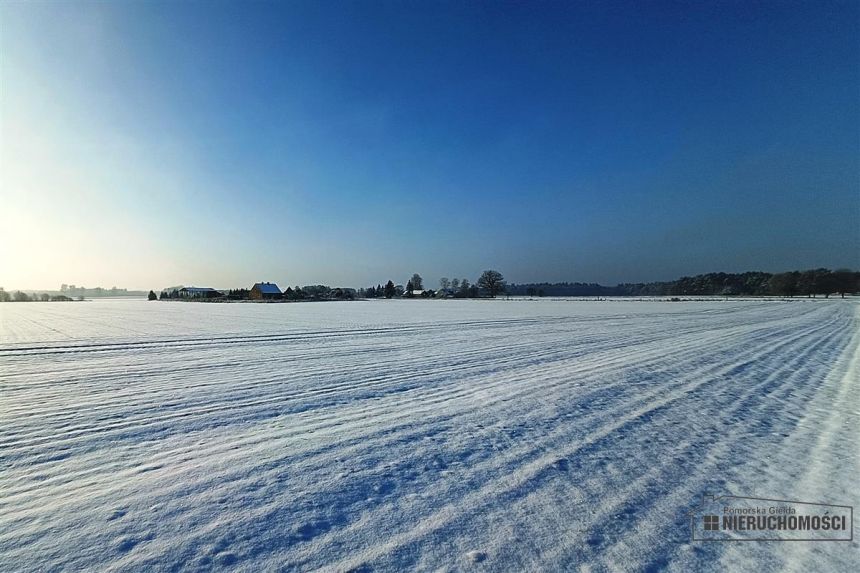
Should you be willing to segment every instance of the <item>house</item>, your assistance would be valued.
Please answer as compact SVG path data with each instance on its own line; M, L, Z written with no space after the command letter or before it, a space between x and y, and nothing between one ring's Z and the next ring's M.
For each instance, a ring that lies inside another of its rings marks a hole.
M183 287L179 289L178 294L179 298L188 298L192 299L209 298L215 298L223 296L222 293L212 288L206 287Z
M269 300L282 298L282 293L275 283L262 282L254 284L249 293L249 298L252 300Z

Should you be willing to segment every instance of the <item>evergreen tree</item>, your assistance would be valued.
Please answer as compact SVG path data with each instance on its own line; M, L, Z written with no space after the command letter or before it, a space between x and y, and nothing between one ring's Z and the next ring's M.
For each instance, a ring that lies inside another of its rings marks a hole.
M394 297L395 293L395 285L390 279L386 284L384 288L384 294L385 298L390 299Z

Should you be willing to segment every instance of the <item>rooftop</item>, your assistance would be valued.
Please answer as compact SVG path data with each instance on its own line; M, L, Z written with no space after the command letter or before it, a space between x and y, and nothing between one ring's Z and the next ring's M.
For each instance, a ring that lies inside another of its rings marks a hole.
M282 294L278 286L274 283L262 282L264 283L256 283L251 289L259 289L259 291L265 294Z

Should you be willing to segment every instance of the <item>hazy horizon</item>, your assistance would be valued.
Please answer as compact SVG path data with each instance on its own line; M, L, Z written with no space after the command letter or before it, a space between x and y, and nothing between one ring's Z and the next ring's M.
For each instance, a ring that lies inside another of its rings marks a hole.
M146 290L181 284L227 288L260 281L357 287L406 279L416 271L433 287L440 276L476 279L483 269L499 269L510 282L649 282L708 272L781 271L819 267L860 268L860 5L834 2L781 4L531 3L406 4L392 3L5 3L0 4L0 242L0 287L55 291L62 283Z

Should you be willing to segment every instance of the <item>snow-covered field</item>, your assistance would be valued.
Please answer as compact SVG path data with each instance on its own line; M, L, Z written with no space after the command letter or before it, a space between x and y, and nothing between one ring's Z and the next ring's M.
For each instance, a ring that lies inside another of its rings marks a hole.
M654 571L733 570L858 571L860 566L858 542L691 543L687 514L707 492L860 506L860 304L854 300L803 300L790 301L632 302L508 301L383 301L307 304L206 304L134 301L0 304L0 570L9 571L331 570L336 571Z

